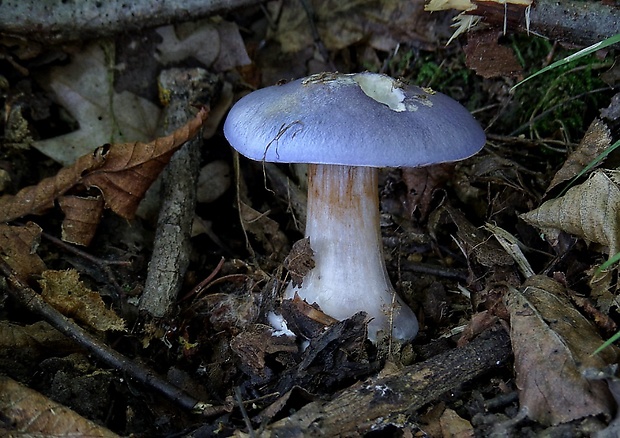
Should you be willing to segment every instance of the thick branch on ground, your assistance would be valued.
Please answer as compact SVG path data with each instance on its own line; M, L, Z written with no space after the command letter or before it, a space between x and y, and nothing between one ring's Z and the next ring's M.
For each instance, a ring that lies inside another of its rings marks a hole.
M17 36L46 43L61 42L106 36L149 27L153 27L174 22L189 21L238 8L259 4L261 0L140 0L136 1L114 0L103 1L97 0L81 0L77 8L76 3L62 0L20 0L0 2L0 33Z
M509 30L519 28L525 32L527 26L525 21L529 20L529 30L535 33L551 39L568 42L579 45L590 45L612 36L620 32L620 9L613 5L600 2L541 0L533 1L531 8L526 8L526 4L507 3L501 0L470 0L476 9L466 12L469 14L482 16L484 22L502 28L505 24Z
M353 386L329 402L314 402L307 405L291 416L267 427L262 436L266 437L285 436L352 436L380 428L400 413L413 412L442 395L483 374L498 368L512 356L508 334L502 328L485 334L466 345L436 356L424 362L404 368L396 373L385 376L379 376Z
M553 39L561 40L581 45L590 45L620 33L620 9L611 4L605 4L605 2L561 1L539 0L532 11L531 18L531 28L535 31Z
M191 230L196 204L196 189L200 160L201 136L187 142L172 158L162 177L161 202L153 251L143 294L140 301L140 309L155 317L164 317L175 301L182 284L189 263ZM220 91L221 85L217 78L202 69L169 69L160 75L160 89L165 90L171 98L165 111L165 130L172 131L178 126L182 126L186 120L191 118L191 104L205 105Z

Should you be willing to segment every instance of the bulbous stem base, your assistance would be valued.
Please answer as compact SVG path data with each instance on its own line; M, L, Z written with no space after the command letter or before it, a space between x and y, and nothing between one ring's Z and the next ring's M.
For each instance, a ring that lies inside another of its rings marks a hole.
M388 336L400 341L412 339L418 332L418 322L413 312L396 294L389 280L384 261L379 219L378 170L370 167L354 167L334 165L310 165L308 171L308 203L306 233L314 253L315 267L304 277L302 285L298 287L289 286L286 294L290 299L296 293L310 304L316 302L326 314L340 320L345 319L360 311L365 311L370 318L368 338L372 341Z

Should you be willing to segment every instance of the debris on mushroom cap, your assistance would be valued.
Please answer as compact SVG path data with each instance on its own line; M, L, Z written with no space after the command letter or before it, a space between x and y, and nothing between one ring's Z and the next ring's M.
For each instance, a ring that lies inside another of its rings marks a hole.
M471 114L455 100L435 91L410 85L382 74L370 73L343 74L337 73L322 73L280 85L263 88L247 95L233 106L224 124L224 132L231 145L242 154L254 160L273 162L329 164L382 167L413 167L460 160L475 154L485 145L485 134Z

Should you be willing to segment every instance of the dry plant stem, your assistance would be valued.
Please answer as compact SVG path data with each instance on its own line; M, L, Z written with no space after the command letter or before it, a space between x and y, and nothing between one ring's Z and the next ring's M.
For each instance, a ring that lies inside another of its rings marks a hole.
M162 185L161 202L153 251L149 264L144 293L140 300L139 309L155 317L160 318L166 315L173 305L182 286L184 277L189 264L191 228L196 204L196 184L198 176L202 139L199 134L174 154L162 176ZM160 87L170 92L171 99L165 111L165 129L170 132L182 125L191 117L191 106L197 96L190 96L191 91L198 88L209 89L209 75L202 69L185 70L181 69L170 69L160 74Z
M8 285L8 290L12 297L30 311L42 317L50 324L66 336L70 338L95 357L110 367L118 371L120 375L126 376L160 393L184 409L195 410L206 405L156 375L151 371L139 365L102 343L95 337L87 332L71 320L50 306L32 289L17 277L16 273L8 266L4 260L0 259L0 271L6 278Z
M260 4L261 0L139 0L135 1L113 0L104 1L94 0L81 0L77 8L74 2L67 2L63 0L20 0L0 2L0 27L2 34L10 34L45 43L53 42L57 43L74 40L99 37L177 22L192 20L243 7Z
M438 355L421 363L406 367L394 374L379 376L357 384L345 390L329 402L319 401L308 404L294 414L267 427L262 436L267 438L278 436L359 436L372 430L380 430L381 424L388 424L402 413L411 413L470 380L497 369L509 360L512 354L509 337L505 330L499 329L487 331L467 345L449 351Z

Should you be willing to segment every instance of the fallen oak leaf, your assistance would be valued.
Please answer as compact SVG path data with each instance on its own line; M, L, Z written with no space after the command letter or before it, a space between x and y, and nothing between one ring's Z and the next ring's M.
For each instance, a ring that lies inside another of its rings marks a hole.
M107 151L107 147L103 146L96 149L93 153L82 156L71 166L62 168L55 176L43 179L37 185L25 187L15 195L5 195L0 198L0 221L9 222L29 214L41 214L54 207L54 200L76 185L84 174L103 165Z
M29 214L41 214L53 207L55 200L76 186L95 187L102 192L106 206L124 218L131 219L135 213L138 203L152 182L167 163L173 153L198 132L208 115L208 109L204 108L197 113L196 117L170 135L147 143L136 142L101 146L92 153L79 157L75 164L62 168L57 175L44 179L36 185L24 188L15 195L7 195L0 198L0 221L8 222Z
M120 216L126 219L132 219L140 201L149 187L167 164L172 156L183 144L196 135L208 117L209 112L208 108L202 108L195 118L168 136L157 139L149 143L134 142L111 146L105 160L105 164L85 175L81 182L85 187L97 187L102 193L107 207Z

